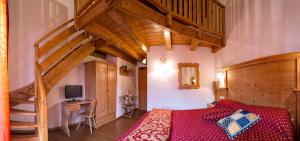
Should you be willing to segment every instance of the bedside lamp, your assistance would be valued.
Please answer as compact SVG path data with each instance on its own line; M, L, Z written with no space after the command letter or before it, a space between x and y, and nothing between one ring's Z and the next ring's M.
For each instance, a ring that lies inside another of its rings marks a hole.
M226 73L223 71L221 70L217 72L216 77L218 79L219 83L219 87L221 88L225 88L225 79Z

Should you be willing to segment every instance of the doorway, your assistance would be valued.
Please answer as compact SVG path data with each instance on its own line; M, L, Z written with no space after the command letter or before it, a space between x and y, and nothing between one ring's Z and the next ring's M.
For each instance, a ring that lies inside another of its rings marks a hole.
M138 90L139 94L138 99L139 99L138 104L139 102L138 106L138 109L145 110L147 110L147 67L140 67L138 70Z

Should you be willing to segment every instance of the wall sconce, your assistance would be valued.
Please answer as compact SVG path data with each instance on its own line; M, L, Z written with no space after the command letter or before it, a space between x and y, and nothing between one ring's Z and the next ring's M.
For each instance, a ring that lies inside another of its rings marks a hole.
M146 65L147 63L147 58L146 58L142 60L142 63Z
M165 56L164 58L160 58L160 64L163 64L161 65L166 64L167 64L167 60Z
M148 50L146 46L145 45L141 45L143 46L141 47L144 52L147 52Z
M225 88L225 82L226 72L222 70L221 70L217 72L216 77L218 79L219 83L219 87L221 88Z

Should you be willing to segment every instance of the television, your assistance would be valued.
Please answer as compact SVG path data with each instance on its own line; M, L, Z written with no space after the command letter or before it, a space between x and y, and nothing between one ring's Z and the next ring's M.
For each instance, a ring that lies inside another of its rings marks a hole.
M82 97L82 86L80 85L66 85L65 88L65 98L68 99L73 99L73 101L74 101L76 97Z

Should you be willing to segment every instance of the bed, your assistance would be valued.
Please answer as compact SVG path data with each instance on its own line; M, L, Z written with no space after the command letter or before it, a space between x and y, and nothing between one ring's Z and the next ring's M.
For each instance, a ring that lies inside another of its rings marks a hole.
M233 111L240 109L246 110L257 114L261 116L261 120L244 132L232 140L300 140L300 57L300 53L289 53L261 58L227 67L223 68L226 73L225 84L226 82L226 100L218 102L216 106L212 108L189 110L172 110L171 125L168 140L175 141L185 140L189 141L206 140L230 140L222 128L219 127L216 122L208 121L203 119L203 116L212 111L219 109L229 109ZM122 135L118 140L123 140L136 130L150 114L151 112L146 114L127 132Z
M207 120L203 119L205 114L218 109L229 109L233 111L240 109L244 109L258 114L261 116L261 120L246 131L232 140L255 140L259 141L266 140L276 140L289 141L294 139L292 122L289 113L286 109L261 106L253 106L244 104L231 100L224 100L219 102L218 102L216 106L212 108L203 109L187 110L172 110L172 118L170 134L168 140L173 141L190 141L213 140L224 140L222 141L230 140L222 128L218 126L216 121ZM148 112L127 132L125 133L118 139L119 141L126 140L125 138L137 128L149 114Z

